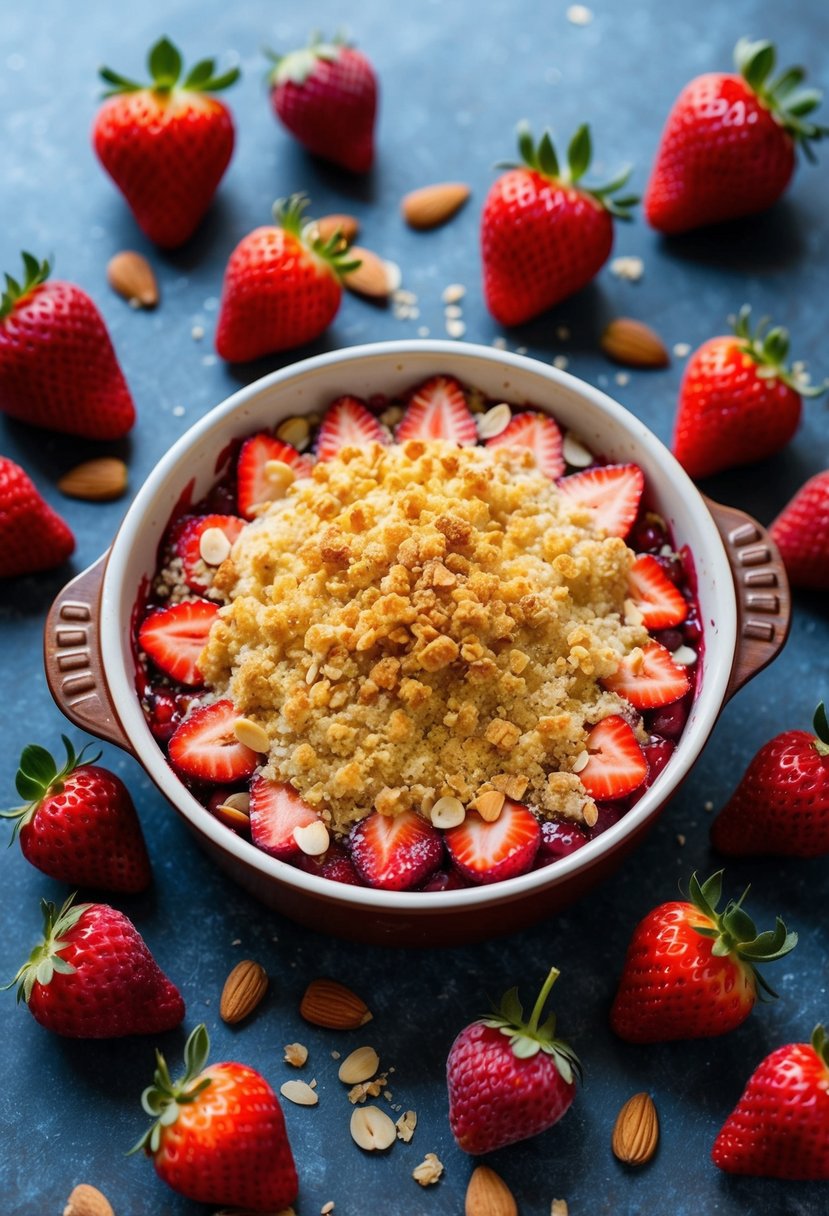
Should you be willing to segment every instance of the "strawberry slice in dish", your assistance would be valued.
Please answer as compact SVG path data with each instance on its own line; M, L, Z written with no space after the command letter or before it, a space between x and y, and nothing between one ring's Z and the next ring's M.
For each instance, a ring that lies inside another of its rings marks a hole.
M370 886L388 890L408 890L427 878L436 870L443 860L443 845L440 834L430 823L414 811L409 810L392 817L373 812L354 826L350 836L350 853L357 872Z
M305 827L319 819L319 815L306 803L292 786L258 777L250 785L250 824L252 841L259 848L270 855L284 860L298 856L302 852L293 834L295 828Z
M255 507L274 500L274 483L265 470L269 461L279 461L293 469L297 478L310 476L313 468L312 461L298 452L293 446L283 442L267 432L262 432L251 437L242 444L237 465L237 500L239 512L247 521L255 517Z
M210 514L205 516L195 516L183 521L181 527L176 533L175 552L182 559L183 575L188 587L194 592L203 593L210 588L215 570L229 554L230 548L245 525L245 520L233 515ZM222 535L215 535L212 530Z
M474 810L468 810L464 822L444 832L445 841L453 863L464 877L477 884L487 884L518 876L531 869L541 842L541 830L539 822L527 807L507 798L497 821L487 822Z
M389 442L387 433L361 400L352 396L342 396L334 401L328 409L318 431L315 450L318 461L328 460L337 455L346 446L363 446L375 442L385 445Z
M158 668L176 682L191 687L201 686L202 681L197 662L219 610L217 605L204 600L190 600L151 612L141 624L138 635L139 645Z
M562 478L557 482L560 492L579 504L593 511L595 528L610 536L626 537L637 515L644 486L644 476L640 468L633 464L598 466Z
M297 867L309 874L349 885L364 886L346 851L336 843L332 843L324 855L320 856L313 856L302 854L294 861Z
M642 615L645 628L650 632L671 628L685 621L689 610L688 603L675 585L668 577L657 558L647 553L636 558L630 570L628 578L629 595Z
M487 447L509 446L529 449L534 455L537 467L551 479L556 479L564 472L565 462L562 453L563 442L561 433L555 421L547 415L534 411L528 411L515 415L503 432L485 442Z
M579 778L590 796L596 801L609 801L623 797L640 787L648 774L648 763L631 727L621 716L613 715L604 719L592 728L587 737L586 748L589 755L588 764L578 772Z
M404 416L398 425L395 437L398 444L410 439L442 439L463 446L476 444L478 437L474 418L468 408L464 392L459 382L450 377L436 376L423 383L412 393Z
M233 729L240 716L230 700L225 699L197 709L181 723L169 741L168 754L171 763L180 773L200 781L227 785L251 777L259 761L259 755L250 748L239 742Z
M658 642L651 640L641 650L637 648L624 658L615 673L601 681L605 688L624 697L638 710L648 710L671 704L685 695L691 686L686 670L674 663L669 651Z

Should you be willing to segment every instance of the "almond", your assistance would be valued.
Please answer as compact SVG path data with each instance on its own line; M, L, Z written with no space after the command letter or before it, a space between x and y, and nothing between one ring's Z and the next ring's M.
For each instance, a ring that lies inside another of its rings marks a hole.
M458 182L448 182L430 185L408 193L402 200L401 211L406 222L412 227L419 230L428 230L441 225L450 219L464 205L471 193L469 186Z
M67 496L88 501L110 501L123 495L127 487L127 467L123 461L116 458L103 457L81 463L63 475L57 483L59 491Z
M379 1058L377 1053L371 1046L365 1046L356 1049L341 1063L338 1072L338 1077L340 1081L351 1086L369 1080L377 1073L379 1066Z
M236 965L230 973L225 982L220 1001L220 1016L226 1023L235 1024L247 1017L259 1004L263 998L268 987L269 980L265 969L259 964L251 960L243 960Z
M114 1216L114 1211L106 1197L96 1188L87 1184L79 1184L72 1190L62 1216Z
M338 231L348 246L358 237L360 227L359 222L355 217L345 214L336 213L322 217L315 222L319 238L326 242Z
M365 1106L356 1108L351 1115L350 1128L352 1137L359 1147L367 1151L385 1151L398 1139L395 1125L388 1115L378 1107Z
M107 266L107 278L110 285L117 293L134 305L151 308L158 304L159 294L155 274L147 259L135 251L123 251L113 256Z
M605 330L600 341L601 348L608 357L623 365L638 368L660 368L668 366L670 361L668 351L659 336L648 326L637 320L622 317L611 321Z
M659 1137L658 1117L653 1101L648 1093L643 1092L633 1095L621 1108L613 1130L611 1146L614 1154L620 1161L632 1166L640 1166L650 1161L656 1150Z
M517 1216L518 1211L516 1203L509 1189L500 1176L487 1166L479 1166L474 1171L469 1182L465 1199L465 1216Z
M310 1085L300 1080L290 1080L283 1083L280 1088L280 1094L295 1105L310 1106L317 1105L319 1100L318 1095Z
M318 979L309 984L300 1004L300 1014L308 1022L325 1028L336 1029L353 1029L365 1025L373 1016L361 998L349 989L335 981L327 979Z
M360 265L343 275L343 284L352 292L375 299L385 299L391 294L393 287L389 269L385 261L369 250L358 246L352 246L350 253L355 260L359 260Z

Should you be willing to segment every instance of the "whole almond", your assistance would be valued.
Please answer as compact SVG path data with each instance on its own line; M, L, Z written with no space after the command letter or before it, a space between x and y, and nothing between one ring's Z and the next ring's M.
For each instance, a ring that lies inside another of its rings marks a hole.
M517 1216L518 1209L514 1197L501 1177L487 1166L478 1166L474 1171L469 1182L465 1199L465 1216Z
M668 366L670 361L667 349L655 331L642 322L629 318L622 317L612 320L605 330L600 341L601 348L608 357L623 365L638 368L660 368Z
M158 304L159 296L157 282L152 268L146 258L134 251L123 251L113 256L107 266L107 278L110 285L118 294L136 306L151 308Z
M658 1116L653 1102L648 1093L643 1092L633 1095L621 1108L613 1130L611 1146L614 1154L620 1161L632 1166L640 1166L650 1161L656 1150L659 1137Z
M360 262L359 266L343 275L343 282L347 289L355 293L374 299L386 299L394 289L387 264L380 257L369 250L358 246L352 246L349 252L352 257Z
M316 221L316 226L320 239L327 242L338 231L348 246L358 237L360 227L359 222L355 217L345 214L336 213L324 216Z
M114 1211L106 1197L96 1188L87 1184L79 1184L72 1190L62 1216L114 1216Z
M446 182L427 186L408 193L401 202L401 212L406 222L412 227L419 230L427 230L440 226L454 216L469 198L471 192L469 186L458 182Z
M57 483L59 491L67 496L88 501L110 501L123 495L127 487L127 467L121 459L108 457L102 457L78 464L62 476Z
M236 965L226 979L220 999L220 1016L226 1023L234 1024L243 1020L259 1005L267 990L269 981L265 969L259 964L251 960L243 960Z
M363 1000L349 989L335 981L327 979L318 979L310 983L300 1003L300 1013L305 1020L315 1025L332 1029L353 1029L365 1025L373 1016Z

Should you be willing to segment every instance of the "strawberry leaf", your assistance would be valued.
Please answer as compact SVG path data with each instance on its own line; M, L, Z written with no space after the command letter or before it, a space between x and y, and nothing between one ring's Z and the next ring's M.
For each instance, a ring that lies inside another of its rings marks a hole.
M183 81L179 84L183 69L183 59L178 49L168 38L162 37L150 50L147 60L151 81L149 85L137 82L118 73L107 67L99 69L99 76L112 87L103 94L105 98L148 88L163 94L168 93L175 87L201 93L219 91L234 84L241 72L237 66L220 75L215 75L216 62L213 58L200 60L191 68Z
M758 98L803 150L808 159L815 160L811 144L827 135L829 128L807 120L806 116L812 113L822 101L821 90L799 88L806 76L801 66L784 70L776 80L769 80L775 64L775 49L772 43L741 38L735 49L734 58L738 70Z
M568 150L569 179L573 183L578 182L590 166L592 155L592 150L590 132L587 123L578 128L571 141Z
M151 49L148 56L148 67L156 89L160 91L169 91L175 86L180 77L183 65L180 53L173 43L167 37L162 37Z
M829 755L829 723L826 710L825 705L822 701L817 707L814 715L813 724L816 737L814 745L819 754L824 756Z
M12 312L13 308L39 286L47 280L51 271L51 262L48 258L40 262L32 255L25 251L21 254L25 272L22 285L9 274L5 273L6 290L0 297L0 321Z

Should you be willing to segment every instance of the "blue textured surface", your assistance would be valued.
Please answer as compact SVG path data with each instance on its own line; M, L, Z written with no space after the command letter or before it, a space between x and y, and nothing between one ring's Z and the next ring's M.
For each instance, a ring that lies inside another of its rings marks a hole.
M105 315L139 409L139 424L122 451L135 488L174 439L230 391L288 360L227 369L211 352L223 262L240 236L268 218L272 198L305 187L317 213L348 209L363 219L363 242L399 263L421 313L410 321L349 297L329 333L309 351L444 329L441 289L452 281L468 285L464 311L468 339L489 342L499 334L480 301L476 218L496 160L512 156L515 121L551 124L563 142L585 117L592 123L599 173L632 159L642 189L665 113L681 85L698 71L727 67L738 36L778 36L786 62L806 62L816 85L828 86L829 8L817 0L794 0L784 11L770 0L596 1L591 25L571 25L563 2L423 3L401 6L365 0L352 11L326 0L291 9L259 1L77 6L43 0L37 7L5 5L0 32L0 267L16 273L19 248L56 256L56 272L89 290ZM241 1058L279 1085L290 1074L317 1077L321 1103L314 1110L285 1105L301 1179L300 1216L334 1200L339 1213L458 1214L471 1167L448 1134L443 1066L452 1036L494 996L519 980L528 998L552 962L563 971L555 995L561 1026L586 1063L586 1085L566 1119L549 1134L491 1157L517 1196L522 1216L547 1216L552 1197L566 1197L572 1213L817 1216L829 1211L829 1187L726 1177L709 1164L710 1145L756 1062L780 1043L807 1038L816 1020L829 1018L826 938L827 862L754 862L729 866L729 887L755 882L751 907L764 924L780 910L801 936L799 948L772 975L781 997L723 1040L632 1049L613 1040L607 1014L628 935L638 918L696 868L711 870L704 803L722 804L754 750L777 730L808 725L815 700L827 692L829 630L822 600L797 596L792 639L780 660L729 704L690 779L626 870L560 918L508 941L462 950L393 954L326 940L266 912L212 869L135 763L108 747L104 758L130 785L145 826L157 882L148 896L121 902L188 1001L187 1028L204 1018L213 1037L213 1058ZM507 340L543 359L565 354L572 372L603 385L668 440L682 359L663 372L632 375L623 386L597 351L597 337L610 315L631 314L654 323L667 343L699 344L746 300L793 328L796 354L825 376L829 154L816 169L801 165L786 202L749 224L679 241L662 241L640 221L618 231L616 253L643 256L645 278L633 285L602 271L593 287ZM51 1037L6 995L0 1057L0 1193L8 1216L56 1214L80 1180L101 1186L120 1216L203 1211L167 1192L144 1160L122 1156L145 1124L137 1099L152 1070L152 1042L75 1043ZM169 257L149 249L88 146L99 62L136 74L151 42L166 31L191 60L221 50L238 53L245 77L227 96L237 120L237 152L209 216L192 245ZM303 42L311 25L331 30L345 21L376 64L383 90L377 168L366 182L349 181L307 158L273 120L263 86L262 44L284 49ZM3 802L11 801L14 760L30 739L55 746L65 723L51 703L40 668L43 614L68 571L5 585L0 593L3 658ZM330 1055L364 1042L378 1048L396 1101L420 1116L414 1140L379 1159L361 1154L348 1136L349 1106ZM0 447L27 468L79 537L72 569L81 570L106 547L126 507L60 500L54 478L99 449L2 421ZM768 522L803 480L829 463L829 418L823 402L807 405L804 426L787 452L759 466L716 479L704 488ZM39 897L65 895L12 850L0 859L0 976L12 975L37 933ZM341 1036L304 1026L296 1009L305 984L320 973L338 977L365 995L376 1017L366 1031ZM663 1140L654 1163L636 1174L619 1166L608 1150L612 1122L623 1100L640 1088L652 1091L660 1113ZM452 224L432 234L411 234L398 216L398 200L407 189L448 178L470 181L475 198ZM105 262L122 247L146 250L157 266L163 300L156 313L133 313L105 287ZM218 1020L218 995L229 968L243 956L261 960L271 975L271 992L251 1023L233 1031ZM427 1193L413 1183L410 1170L431 1150L446 1164L445 1177ZM301 1075L281 1063L283 1043L306 1042L312 1057ZM183 1032L165 1036L167 1057L179 1060ZM566 344L554 337L561 324L572 330Z

